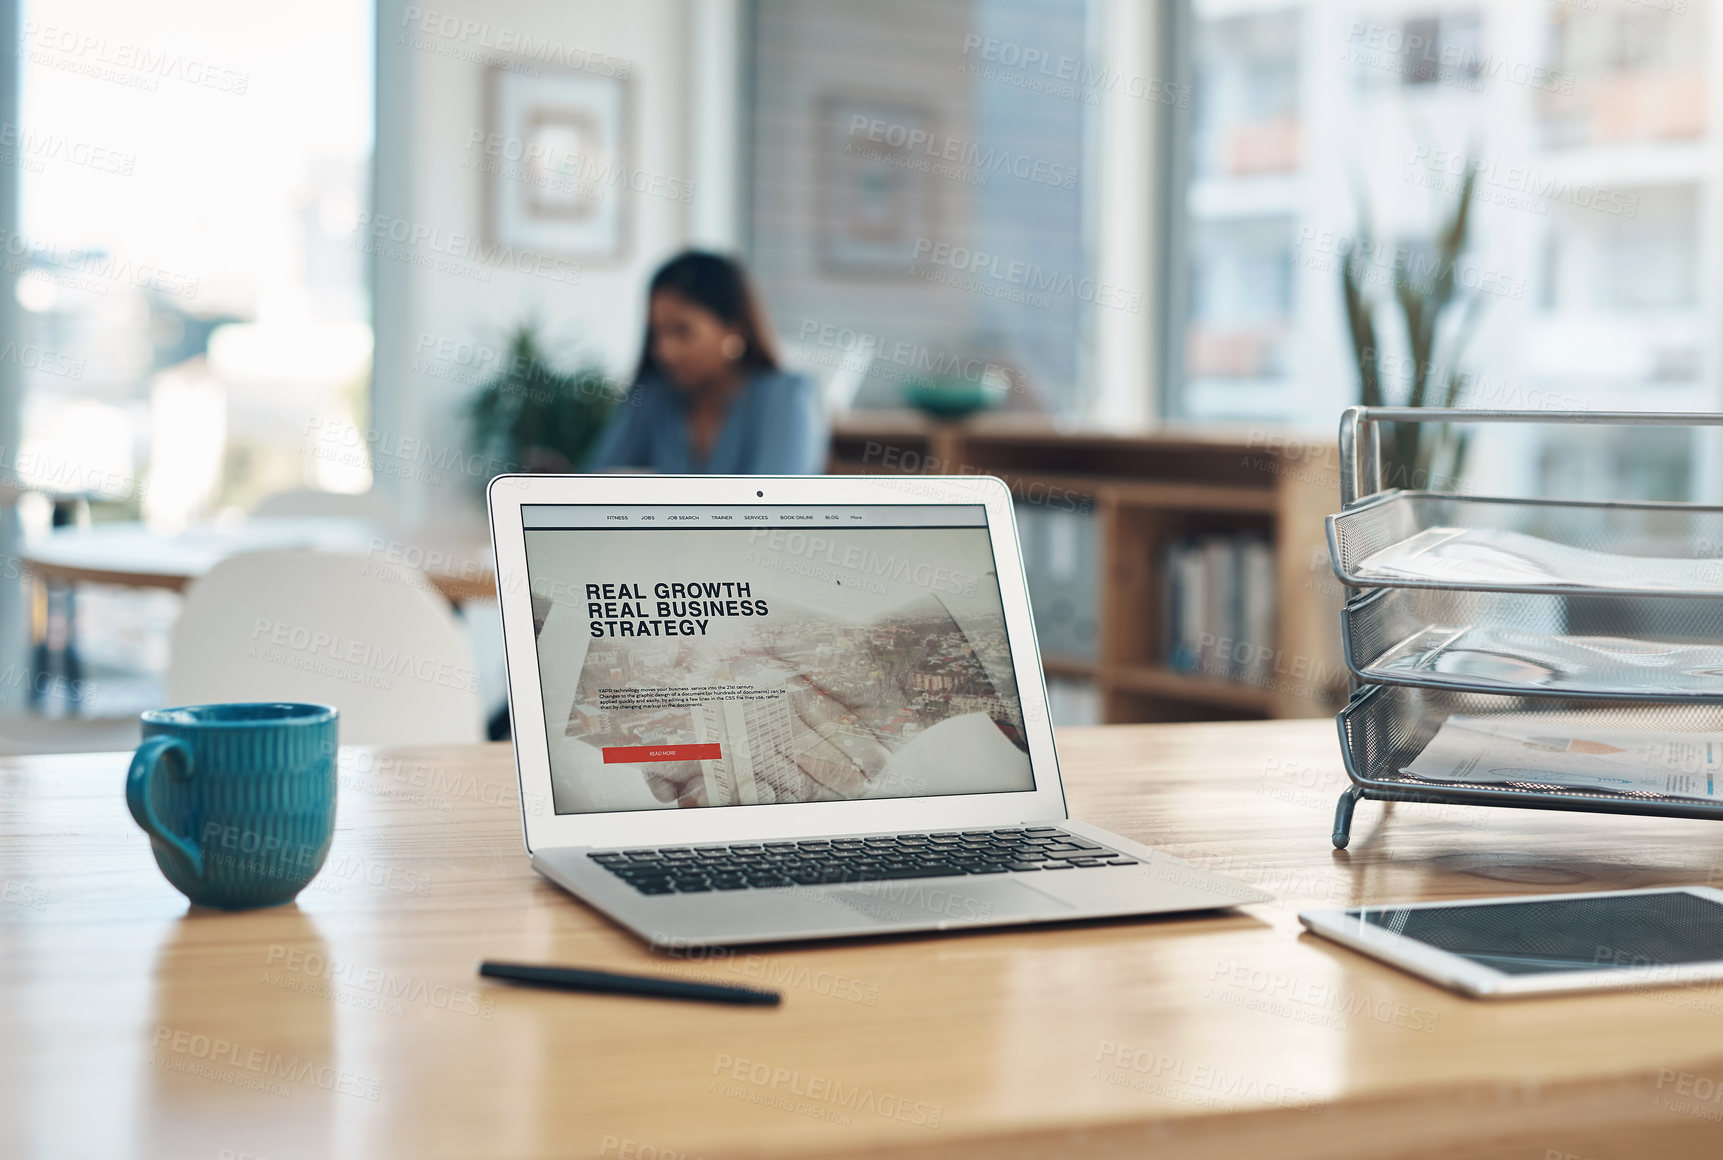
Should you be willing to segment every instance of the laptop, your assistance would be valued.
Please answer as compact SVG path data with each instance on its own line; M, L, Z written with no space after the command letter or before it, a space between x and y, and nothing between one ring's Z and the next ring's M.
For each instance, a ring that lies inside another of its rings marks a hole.
M1269 895L1067 815L1009 488L995 477L514 476L499 476L488 488L526 847L537 872L659 949L878 935L1209 910L1265 900Z

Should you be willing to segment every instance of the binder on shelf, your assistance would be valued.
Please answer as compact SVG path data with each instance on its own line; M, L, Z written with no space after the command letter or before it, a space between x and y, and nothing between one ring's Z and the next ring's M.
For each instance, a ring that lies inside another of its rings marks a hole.
M1261 684L1272 672L1275 640L1276 575L1273 548L1265 538L1256 533L1209 534L1174 542L1166 547L1163 566L1163 616L1166 665L1175 671L1238 683Z
M1260 687L1273 676L1277 629L1276 619L1277 589L1276 562L1272 545L1266 539L1252 538L1243 545L1243 594L1240 635L1250 646L1249 661L1239 679Z
M1090 512L1060 510L1042 505L1018 503L1016 515L1031 606L1041 652L1051 658L1091 663L1098 659L1097 607L1098 545L1094 517Z
M1200 542L1199 548L1202 619L1198 627L1196 646L1198 670L1202 675L1217 679L1227 679L1228 669L1227 647L1230 643L1229 624L1233 612L1234 546L1228 537L1210 536Z

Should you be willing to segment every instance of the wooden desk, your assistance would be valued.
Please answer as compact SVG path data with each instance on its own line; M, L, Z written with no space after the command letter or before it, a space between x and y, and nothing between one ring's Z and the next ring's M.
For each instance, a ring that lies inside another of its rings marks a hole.
M1723 828L1709 823L1456 808L1363 805L1353 848L1330 851L1329 812L1342 782L1331 723L1314 721L1070 730L1061 739L1073 812L1267 887L1281 898L1230 915L780 949L699 963L660 959L532 874L522 851L507 747L346 753L338 837L326 869L295 907L237 915L193 914L158 874L121 801L124 755L42 757L0 763L0 1156L136 1157L619 1157L1120 1157L1717 1157L1723 1145L1723 987L1496 1004L1469 1002L1299 932L1293 912L1306 905L1697 882L1723 877ZM741 1009L510 989L475 977L481 956L696 974L783 989L781 1009Z

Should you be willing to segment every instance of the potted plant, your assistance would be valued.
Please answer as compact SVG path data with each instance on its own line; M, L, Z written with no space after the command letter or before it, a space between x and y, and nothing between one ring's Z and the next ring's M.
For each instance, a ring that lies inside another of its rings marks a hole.
M1456 279L1456 266L1467 247L1477 162L1467 160L1455 203L1430 247L1395 246L1388 268L1375 260L1382 251L1372 236L1366 205L1356 241L1342 248L1340 276L1348 326L1360 382L1362 403L1367 406L1450 407L1458 405L1465 380L1458 365L1482 311L1479 295L1464 291ZM1450 491L1465 467L1467 431L1447 425L1392 423L1382 450L1383 486ZM1385 376L1376 320L1382 303L1372 284L1386 280L1405 332L1406 360L1399 375Z
M493 476L508 471L559 473L579 470L621 399L624 392L596 366L589 364L568 372L555 368L546 358L534 323L520 324L511 335L496 375L479 386L465 405L470 452L490 467L478 475L481 487Z

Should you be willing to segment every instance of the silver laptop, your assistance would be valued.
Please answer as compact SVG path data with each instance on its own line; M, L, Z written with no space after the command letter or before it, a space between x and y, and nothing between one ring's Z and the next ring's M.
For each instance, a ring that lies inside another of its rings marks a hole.
M689 477L685 476L499 476L488 489L526 843L538 872L659 948L945 930L1212 909L1267 899L1267 894L1067 816L1009 492L990 477Z

